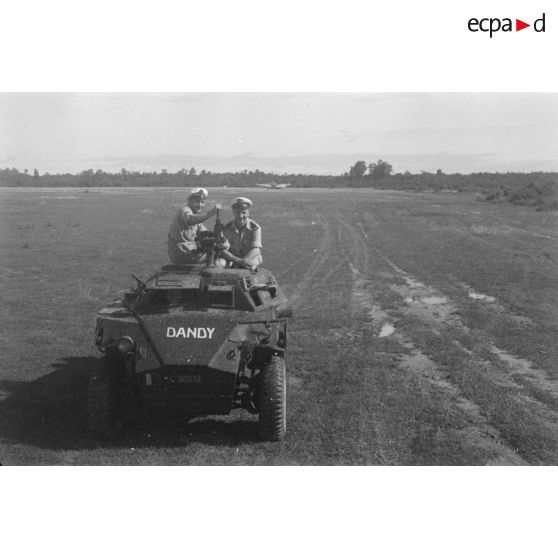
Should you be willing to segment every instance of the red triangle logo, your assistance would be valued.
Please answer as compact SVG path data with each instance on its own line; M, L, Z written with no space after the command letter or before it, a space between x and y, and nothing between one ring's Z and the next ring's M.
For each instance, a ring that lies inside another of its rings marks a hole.
M530 24L528 24L518 19L516 19L516 31L519 31L526 28L530 26Z

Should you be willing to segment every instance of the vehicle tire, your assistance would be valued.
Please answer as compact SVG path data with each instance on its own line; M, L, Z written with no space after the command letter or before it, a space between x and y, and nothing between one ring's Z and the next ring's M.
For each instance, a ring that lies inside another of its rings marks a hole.
M121 371L117 361L105 356L99 360L97 369L91 375L88 388L87 411L87 427L90 437L100 440L109 439L115 435L119 421L121 412L120 405L119 388L121 380Z
M285 437L286 431L286 371L284 359L275 355L265 366L258 375L257 390L256 394L257 398L257 408L259 415L259 428L260 438L269 441L280 441Z

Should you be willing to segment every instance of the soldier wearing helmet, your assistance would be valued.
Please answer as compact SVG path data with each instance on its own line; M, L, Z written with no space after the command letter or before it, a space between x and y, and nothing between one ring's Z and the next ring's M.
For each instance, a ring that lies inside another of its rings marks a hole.
M221 207L220 204L216 204L212 209L204 213L202 211L208 196L208 191L204 188L194 188L188 197L187 205L179 209L171 223L168 238L168 253L172 262L177 264L190 263L198 263L204 261L207 257L205 253L196 242L196 238L199 232L208 230L203 223L215 215Z
M249 219L252 202L248 198L240 197L235 200L232 206L234 216L233 220L226 224L224 228L224 234L226 241L222 249L216 262L216 265L224 267L241 267L248 268L254 271L263 263L261 252L262 247L261 236L261 227L254 221Z

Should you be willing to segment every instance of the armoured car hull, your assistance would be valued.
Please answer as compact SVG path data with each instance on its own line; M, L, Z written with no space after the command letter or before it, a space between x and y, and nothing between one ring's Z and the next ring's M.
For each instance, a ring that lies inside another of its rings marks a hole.
M96 437L111 435L123 417L140 402L148 401L178 408L190 413L225 414L238 407L260 415L260 433L264 439L281 440L286 432L286 395L285 356L287 345L287 320L290 315L285 297L271 273L264 269L254 272L244 269L228 269L206 268L200 265L167 265L145 282L138 281L137 288L125 294L122 300L108 305L97 313L94 343L103 354L99 369L91 379L88 410L90 433Z

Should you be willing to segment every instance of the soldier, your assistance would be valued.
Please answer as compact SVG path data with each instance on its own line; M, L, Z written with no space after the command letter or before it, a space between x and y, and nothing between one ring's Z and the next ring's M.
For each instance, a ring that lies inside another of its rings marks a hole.
M216 204L211 210L205 213L201 212L206 202L208 195L206 188L193 188L187 200L187 205L179 209L171 223L168 238L168 253L172 262L178 264L203 262L207 256L205 252L201 250L195 239L199 232L207 230L203 223L215 215L221 207L220 204Z
M216 265L222 267L241 267L248 268L254 271L263 263L261 252L262 247L261 238L261 227L255 222L249 218L252 203L248 198L238 197L232 206L234 219L225 225L224 230L224 235L226 240L217 260Z

